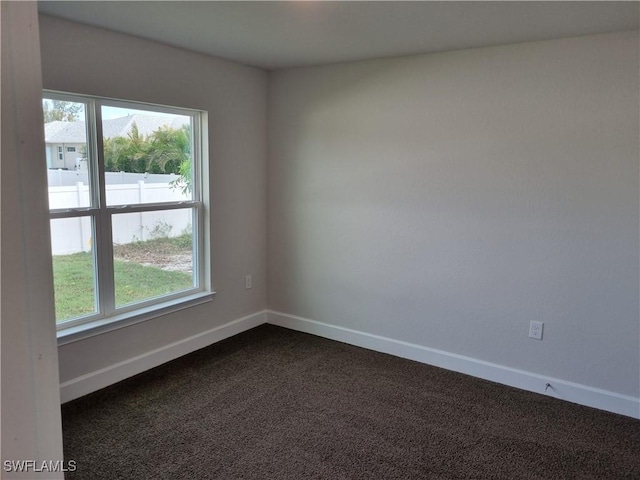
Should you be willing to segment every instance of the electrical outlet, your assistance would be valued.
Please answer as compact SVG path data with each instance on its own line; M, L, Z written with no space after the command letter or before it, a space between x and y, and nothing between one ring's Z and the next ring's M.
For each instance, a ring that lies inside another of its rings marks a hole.
M250 275L246 275L245 280L245 289L251 289L252 287L252 276Z
M544 323L539 321L531 321L530 324L529 337L532 338L539 340L542 340L543 331L543 327Z

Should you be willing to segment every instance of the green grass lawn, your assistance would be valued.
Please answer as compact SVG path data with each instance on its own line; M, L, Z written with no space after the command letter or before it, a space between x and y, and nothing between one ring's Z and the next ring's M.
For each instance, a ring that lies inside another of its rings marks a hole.
M94 294L93 261L91 253L78 253L70 255L57 255L53 257L54 285L56 305L56 318L58 322L94 312ZM187 289L193 286L192 275L183 272L167 271L154 267L141 265L137 263L114 260L114 268L116 305L121 306L131 303Z

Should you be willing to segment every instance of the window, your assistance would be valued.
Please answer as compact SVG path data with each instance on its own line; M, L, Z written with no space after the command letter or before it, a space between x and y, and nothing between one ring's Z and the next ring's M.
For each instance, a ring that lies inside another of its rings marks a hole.
M51 240L57 325L60 337L145 319L170 310L211 299L210 275L208 271L208 233L206 184L202 180L206 171L205 112L185 109L50 92L44 92L45 145L68 143L77 144L77 155L59 170L48 170ZM59 159L63 160L63 147L58 147Z
M67 152L76 152L76 147L67 147Z
M58 158L59 160L63 160L64 159L63 148L62 146L58 146Z

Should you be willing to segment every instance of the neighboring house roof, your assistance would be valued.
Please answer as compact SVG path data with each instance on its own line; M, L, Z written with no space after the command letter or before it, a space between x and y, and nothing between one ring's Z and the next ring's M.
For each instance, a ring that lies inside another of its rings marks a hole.
M71 122L56 121L45 124L45 143L86 143L86 130L85 123L82 121Z
M150 115L135 114L113 119L103 120L102 124L104 138L121 137L125 137L131 132L134 122L138 128L139 132L142 136L147 136L151 134L162 127L166 127L177 129L184 125L188 125L190 121L189 117L177 116L172 118ZM66 121L54 121L45 124L45 142L50 144L71 143L86 143L86 127L84 121L64 122Z

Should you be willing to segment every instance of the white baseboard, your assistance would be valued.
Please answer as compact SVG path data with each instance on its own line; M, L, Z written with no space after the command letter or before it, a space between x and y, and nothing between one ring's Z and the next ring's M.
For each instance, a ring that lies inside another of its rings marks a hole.
M263 324L268 323L384 353L454 371L506 385L591 407L640 419L640 398L634 397L507 367L464 356L329 324L279 312L265 310L233 321L220 326L104 368L61 383L60 392L62 403L78 398L172 360ZM545 391L547 383L552 386Z
M267 318L266 310L233 321L223 325L145 353L107 367L81 376L62 383L60 387L61 402L63 403L88 394L115 383L212 344L265 323Z
M267 311L268 323L388 354L451 370L506 385L591 407L640 419L640 398L620 394L613 392L491 363L472 358L422 346L345 328L275 311ZM551 386L545 390L547 383Z

